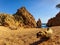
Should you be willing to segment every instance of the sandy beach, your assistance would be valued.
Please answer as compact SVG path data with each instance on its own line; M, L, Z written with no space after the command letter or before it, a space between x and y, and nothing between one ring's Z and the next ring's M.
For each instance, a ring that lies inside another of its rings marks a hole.
M43 41L41 43L41 38L37 38L37 35L36 34L40 31L46 30L46 28L21 28L16 30L12 30L7 27L1 26L0 27L0 45L60 45L60 26L50 27L52 28L54 33L53 34L51 38L52 39L47 40L47 41L43 39Z

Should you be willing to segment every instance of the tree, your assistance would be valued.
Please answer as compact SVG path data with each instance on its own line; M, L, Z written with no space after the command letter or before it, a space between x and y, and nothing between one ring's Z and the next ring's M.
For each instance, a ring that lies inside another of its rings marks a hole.
M57 3L56 8L59 9L60 12L60 4L58 4Z

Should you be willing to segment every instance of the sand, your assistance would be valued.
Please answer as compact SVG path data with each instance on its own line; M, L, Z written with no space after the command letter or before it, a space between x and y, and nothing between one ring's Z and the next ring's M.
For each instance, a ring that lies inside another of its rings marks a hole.
M37 38L37 33L40 31L46 30L46 28L19 28L16 30L12 30L7 27L1 26L0 27L0 45L60 45L60 26L51 27L51 28L53 31L54 32L51 38L48 40L40 38Z

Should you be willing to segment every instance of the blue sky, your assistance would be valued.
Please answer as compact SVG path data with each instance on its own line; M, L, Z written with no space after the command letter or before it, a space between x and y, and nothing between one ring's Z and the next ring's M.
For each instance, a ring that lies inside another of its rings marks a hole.
M0 13L4 13L13 14L18 10L16 9L23 7L21 6L25 6L28 11L34 16L35 20L39 20L37 19L40 18L42 22L42 23L46 23L48 20L49 19L55 16L59 11L60 10L56 9L56 5L60 3L60 0L0 0Z

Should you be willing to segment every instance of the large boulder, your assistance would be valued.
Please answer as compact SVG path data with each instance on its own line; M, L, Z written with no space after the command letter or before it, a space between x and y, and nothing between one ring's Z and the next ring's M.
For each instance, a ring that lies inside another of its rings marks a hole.
M39 18L37 22L36 25L37 23L37 28L40 28L41 26L41 20Z
M47 26L51 27L52 26L60 26L60 11L56 16L48 20Z
M25 7L21 7L21 8L17 10L17 12L13 15L17 21L18 19L19 23L21 19L22 20L21 23L23 23L24 27L36 27L36 22L33 16L27 11Z

